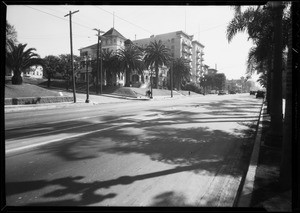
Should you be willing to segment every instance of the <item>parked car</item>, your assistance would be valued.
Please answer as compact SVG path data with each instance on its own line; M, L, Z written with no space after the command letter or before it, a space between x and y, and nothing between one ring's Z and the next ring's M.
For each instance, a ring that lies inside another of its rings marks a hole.
M231 90L230 89L229 94L235 94L237 93L233 90Z
M257 91L256 96L256 98L264 98L265 96L265 92L263 91Z
M218 92L218 95L225 95L227 93L225 91L221 90Z
M250 91L250 95L255 95L256 93L256 91Z

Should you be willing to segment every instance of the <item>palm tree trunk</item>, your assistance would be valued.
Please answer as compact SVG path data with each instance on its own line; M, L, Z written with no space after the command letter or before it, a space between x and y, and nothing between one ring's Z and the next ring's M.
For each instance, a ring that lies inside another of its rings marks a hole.
M267 106L267 113L270 114L271 110L271 98L272 96L271 97L272 90L271 92L272 85L271 87L272 82L271 75L272 69L271 71L272 67L272 57L273 56L269 55L268 62L267 79L267 92L266 96Z
M273 9L274 11L274 61L272 83L272 89L271 96L272 104L271 117L270 130L267 136L266 140L266 144L272 146L281 147L282 145L282 87L282 14L283 10L281 6L278 6Z
M23 83L23 81L21 75L21 71L19 69L15 69L14 72L14 74L12 78L12 84L17 85L19 85ZM16 70L18 71L15 71Z
M282 190L291 189L292 177L291 179L292 173L292 163L291 159L292 151L291 147L292 145L292 53L291 49L292 45L292 31L290 28L289 33L289 38L288 43L289 46L288 51L287 67L286 82L286 91L285 114L283 130L283 138L282 155L280 169L280 183Z
M126 67L126 71L125 76L126 74L125 79L126 77L125 87L130 87L130 68L128 67Z
M154 88L158 89L158 84L159 80L158 82L159 76L158 78L159 71L158 64L155 64L155 75L156 73L155 82L155 87Z

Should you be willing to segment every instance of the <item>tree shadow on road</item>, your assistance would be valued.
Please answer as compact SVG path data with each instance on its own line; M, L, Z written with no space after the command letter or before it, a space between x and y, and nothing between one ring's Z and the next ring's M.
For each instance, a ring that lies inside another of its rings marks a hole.
M55 143L42 146L37 148L37 152L41 154L48 153L68 161L96 159L99 155L107 153L117 155L125 155L134 153L147 155L151 160L175 166L174 168L155 172L131 176L122 176L115 179L103 181L96 181L88 183L77 182L84 177L67 177L50 181L44 180L40 180L28 182L7 182L7 195L14 195L43 188L50 185L57 185L61 187L43 195L44 198L61 198L68 195L80 195L80 199L61 199L58 201L49 201L27 204L30 205L65 205L69 206L84 205L99 203L106 199L112 198L118 195L114 193L103 195L96 192L102 188L108 188L117 185L125 185L130 184L136 181L173 174L185 171L190 171L196 173L204 173L212 175L222 175L241 176L245 171L249 156L249 152L245 158L243 147L243 143L247 143L248 149L252 149L254 137L253 132L246 131L255 127L249 126L242 129L235 129L231 132L219 130L214 130L204 126L196 125L201 123L202 118L196 117L200 113L191 111L175 110L166 111L164 110L149 110L150 115L141 120L128 116L120 118L116 116L101 117L105 124L101 124L100 128L116 126L112 129L65 140L64 143ZM221 118L221 122L228 122L227 118ZM81 126L89 122L86 121L80 121ZM162 197L172 196L172 194L166 194ZM238 122L241 120L232 120L229 122ZM207 123L215 122L212 120Z

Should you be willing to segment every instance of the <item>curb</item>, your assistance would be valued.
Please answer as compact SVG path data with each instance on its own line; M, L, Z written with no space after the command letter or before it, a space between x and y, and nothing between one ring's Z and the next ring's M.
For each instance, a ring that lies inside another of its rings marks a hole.
M51 103L70 102L74 101L73 100L73 97L65 96L46 96L44 97L28 97L10 98L5 98L5 105L29 105L36 104Z
M257 130L257 132L251 156L248 169L245 178L241 182L241 189L237 194L237 199L234 206L239 207L250 207L251 202L254 188L254 184L257 166L258 166L258 160L261 143L262 129L262 125L263 115L266 108L266 107L263 101L263 103L260 112Z

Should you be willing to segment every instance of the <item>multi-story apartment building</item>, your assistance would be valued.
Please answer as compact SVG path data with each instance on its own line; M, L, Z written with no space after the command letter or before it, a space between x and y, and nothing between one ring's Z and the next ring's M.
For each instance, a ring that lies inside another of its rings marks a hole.
M192 50L192 76L191 81L196 82L194 83L198 83L200 82L200 78L204 73L203 65L204 67L203 60L204 62L203 55L204 55L203 51L204 45L203 45L199 42L195 40L191 42L193 47Z
M203 50L204 46L199 41L193 40L193 35L189 35L182 31L176 31L170 33L160 34L155 36L153 35L148 38L141 39L133 41L133 45L134 44L141 47L146 47L150 42L157 41L161 41L166 47L170 49L172 58L178 58L182 57L189 61L189 65L191 69L190 73L192 78L190 80L194 82L199 83L199 78L202 72L203 60L203 54L204 56ZM161 70L165 70L164 66ZM166 79L162 79L161 82Z

